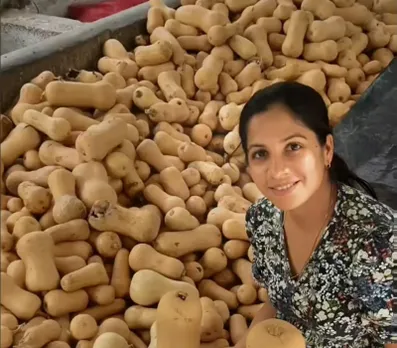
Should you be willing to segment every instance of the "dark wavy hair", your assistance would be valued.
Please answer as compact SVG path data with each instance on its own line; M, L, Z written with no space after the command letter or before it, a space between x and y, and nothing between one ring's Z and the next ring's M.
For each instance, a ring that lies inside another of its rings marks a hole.
M249 124L253 117L266 111L275 105L279 105L289 110L294 117L315 133L321 146L325 145L327 136L332 133L332 127L330 126L327 107L321 95L311 87L295 82L282 82L274 84L255 93L243 108L240 119L239 132L243 149L247 154L247 133ZM358 176L350 170L347 164L338 154L334 154L330 169L330 176L332 181L344 183L350 186L355 187L359 186L372 197L377 198L375 191L368 182Z

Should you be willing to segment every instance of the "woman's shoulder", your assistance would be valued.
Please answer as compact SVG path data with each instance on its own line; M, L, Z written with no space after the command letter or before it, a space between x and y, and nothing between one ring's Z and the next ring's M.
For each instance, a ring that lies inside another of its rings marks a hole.
M257 220L261 221L273 216L273 215L279 211L271 202L271 201L264 197L252 204L249 208L247 212L247 219L256 220Z
M255 231L261 226L266 225L266 227L272 226L280 220L280 214L281 214L280 210L273 205L268 199L263 198L251 205L246 214L246 219L247 231L252 230L250 231Z
M338 211L342 218L346 219L348 223L365 227L365 226L376 227L383 229L392 229L395 217L395 214L391 208L360 190L343 184L340 188L340 193Z

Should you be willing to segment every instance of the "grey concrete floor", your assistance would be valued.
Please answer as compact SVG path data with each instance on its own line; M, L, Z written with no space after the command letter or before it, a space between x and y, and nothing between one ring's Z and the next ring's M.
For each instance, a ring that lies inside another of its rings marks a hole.
M27 1L27 5L21 9L14 8L2 10L0 17L1 27L0 37L1 35L0 54L2 55L30 45L38 43L48 38L75 29L85 24L66 18L68 7L75 4L79 5L92 4L103 2L105 0L35 0L33 1ZM8 5L2 0L1 6ZM12 1L7 1L9 6Z

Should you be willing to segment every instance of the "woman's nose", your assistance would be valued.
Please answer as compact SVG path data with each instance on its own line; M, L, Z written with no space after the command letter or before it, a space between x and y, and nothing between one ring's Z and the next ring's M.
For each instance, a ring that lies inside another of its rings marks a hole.
M273 179L277 179L281 178L287 174L288 172L288 168L284 159L283 158L279 158L273 157L269 162L268 173Z

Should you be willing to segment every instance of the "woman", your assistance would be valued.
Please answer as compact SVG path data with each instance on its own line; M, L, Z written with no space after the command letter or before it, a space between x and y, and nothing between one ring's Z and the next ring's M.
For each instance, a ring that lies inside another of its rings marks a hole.
M393 215L391 209L376 200L376 195L369 185L350 171L344 161L334 153L333 137L328 119L326 106L321 96L312 88L296 83L285 82L275 84L255 94L242 110L239 129L242 145L247 157L248 171L254 182L266 198L251 206L246 215L247 231L254 251L253 276L259 285L267 289L270 301L265 303L252 322L251 327L262 320L275 317L288 321L303 332L308 348L336 348L397 347L397 338L391 329L392 307L392 243ZM235 347L245 347L245 336Z

